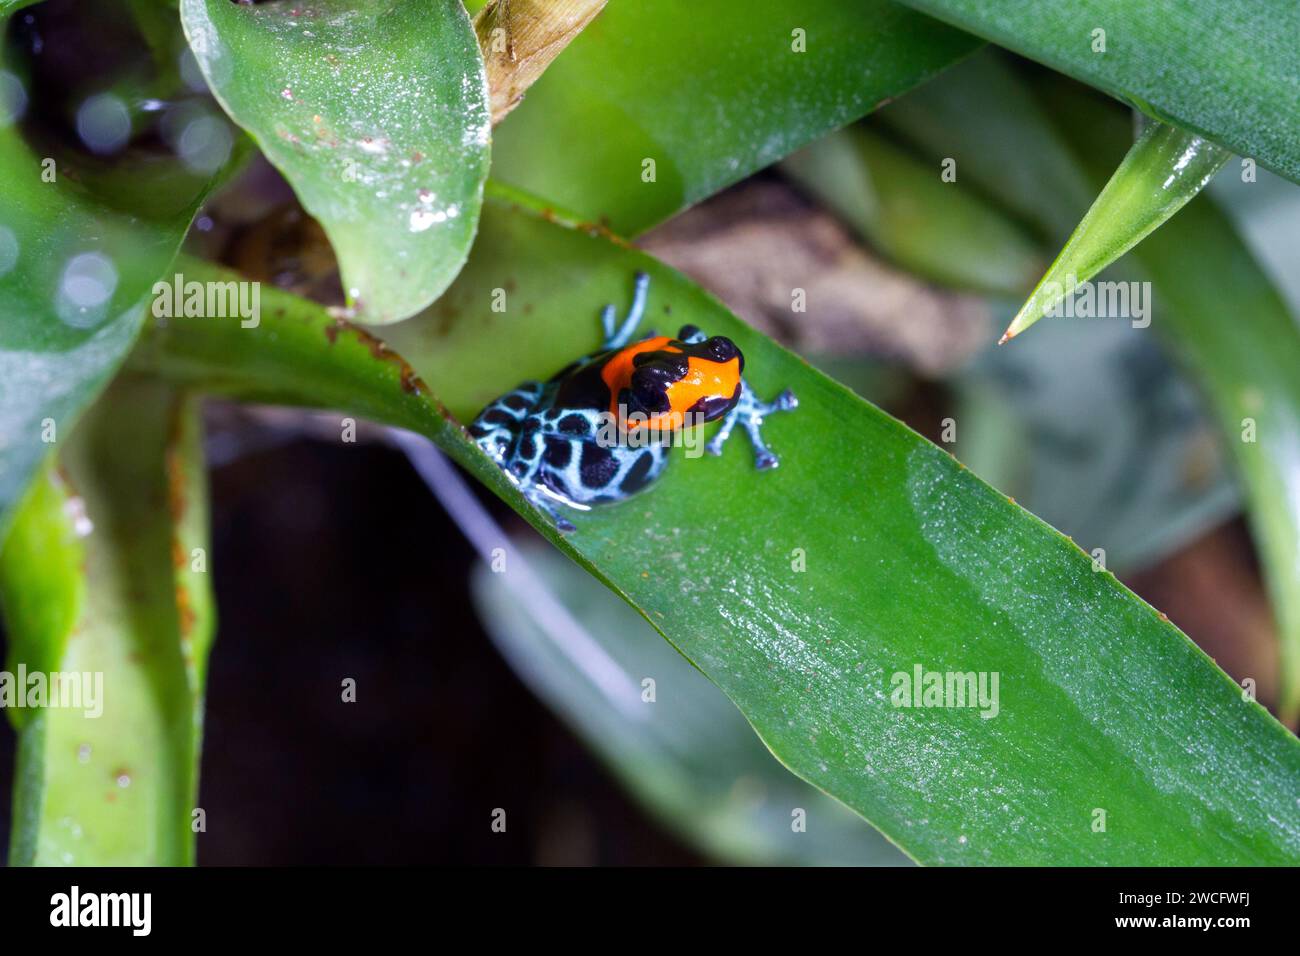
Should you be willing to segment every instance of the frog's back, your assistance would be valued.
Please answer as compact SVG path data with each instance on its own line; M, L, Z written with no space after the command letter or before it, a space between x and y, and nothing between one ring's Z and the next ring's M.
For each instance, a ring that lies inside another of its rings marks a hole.
M607 417L602 418L602 412L590 409L566 409L560 406L538 414L535 426L525 429L535 434L540 455L538 478L550 493L564 502L580 506L587 506L621 500L643 489L657 478L667 464L668 448L658 441L640 446L602 440L603 432L608 430Z

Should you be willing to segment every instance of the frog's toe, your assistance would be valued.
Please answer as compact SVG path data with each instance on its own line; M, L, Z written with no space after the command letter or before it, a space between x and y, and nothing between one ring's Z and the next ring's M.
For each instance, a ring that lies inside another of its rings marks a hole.
M778 467L779 463L779 459L769 451L763 450L755 454L755 467L759 470L769 470Z
M775 399L772 405L772 410L791 410L797 408L799 403L797 398L791 390L786 389Z

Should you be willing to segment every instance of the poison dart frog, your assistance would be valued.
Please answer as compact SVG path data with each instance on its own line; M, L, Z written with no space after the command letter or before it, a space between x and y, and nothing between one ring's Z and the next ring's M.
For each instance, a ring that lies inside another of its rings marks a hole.
M666 468L669 447L679 429L722 419L722 425L706 446L707 452L718 456L737 423L749 434L758 470L775 468L779 459L765 446L760 433L765 415L797 407L796 397L787 389L770 403L760 401L742 376L745 358L735 344L724 336L707 337L695 326L683 326L676 339L649 333L637 342L631 339L645 312L649 275L636 273L632 305L621 325L616 328L615 307L608 304L601 313L604 340L600 350L577 359L545 382L528 381L487 405L468 428L471 436L533 504L549 515L562 533L575 529L557 506L588 512L594 505L621 501L650 485Z

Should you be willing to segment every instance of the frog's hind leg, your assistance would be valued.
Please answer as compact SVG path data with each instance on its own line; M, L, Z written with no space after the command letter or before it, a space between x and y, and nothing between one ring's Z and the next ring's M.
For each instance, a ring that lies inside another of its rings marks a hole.
M485 407L468 427L472 439L499 464L502 463L526 416L534 410L542 394L544 386L540 382L528 381L498 398Z
M562 514L559 509L559 503L549 496L540 484L534 481L530 481L520 487L526 498L536 507L550 518L559 532L568 533L575 530L575 525Z
M635 274L633 302L621 327L615 328L616 314L614 305L607 305L602 311L601 318L604 335L603 348L607 350L622 348L631 342L633 334L644 316L649 280L648 273L639 272Z
M795 409L799 402L790 390L785 390L772 402L766 403L759 400L746 381L741 379L741 395L736 405L724 418L718 431L706 446L706 451L714 455L720 455L723 447L737 424L741 425L748 434L755 454L755 465L760 470L774 468L779 464L779 460L767 447L762 439L761 430L765 416L774 412Z

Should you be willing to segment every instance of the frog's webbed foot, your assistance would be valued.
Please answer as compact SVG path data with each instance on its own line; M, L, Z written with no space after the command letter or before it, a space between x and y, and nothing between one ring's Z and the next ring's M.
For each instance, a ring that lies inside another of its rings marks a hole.
M633 335L644 315L649 279L648 273L637 272L635 278L633 302L621 327L615 328L616 314L614 305L607 305L602 311L601 318L604 335L603 349L619 349L630 343Z
M767 447L761 438L761 429L766 415L774 412L794 409L798 406L797 397L789 390L785 390L770 403L760 402L746 381L741 380L741 396L735 407L724 417L721 427L706 446L706 451L714 455L720 455L723 446L730 436L735 425L740 424L748 434L754 450L756 467L761 470L773 468L779 464L779 460Z

